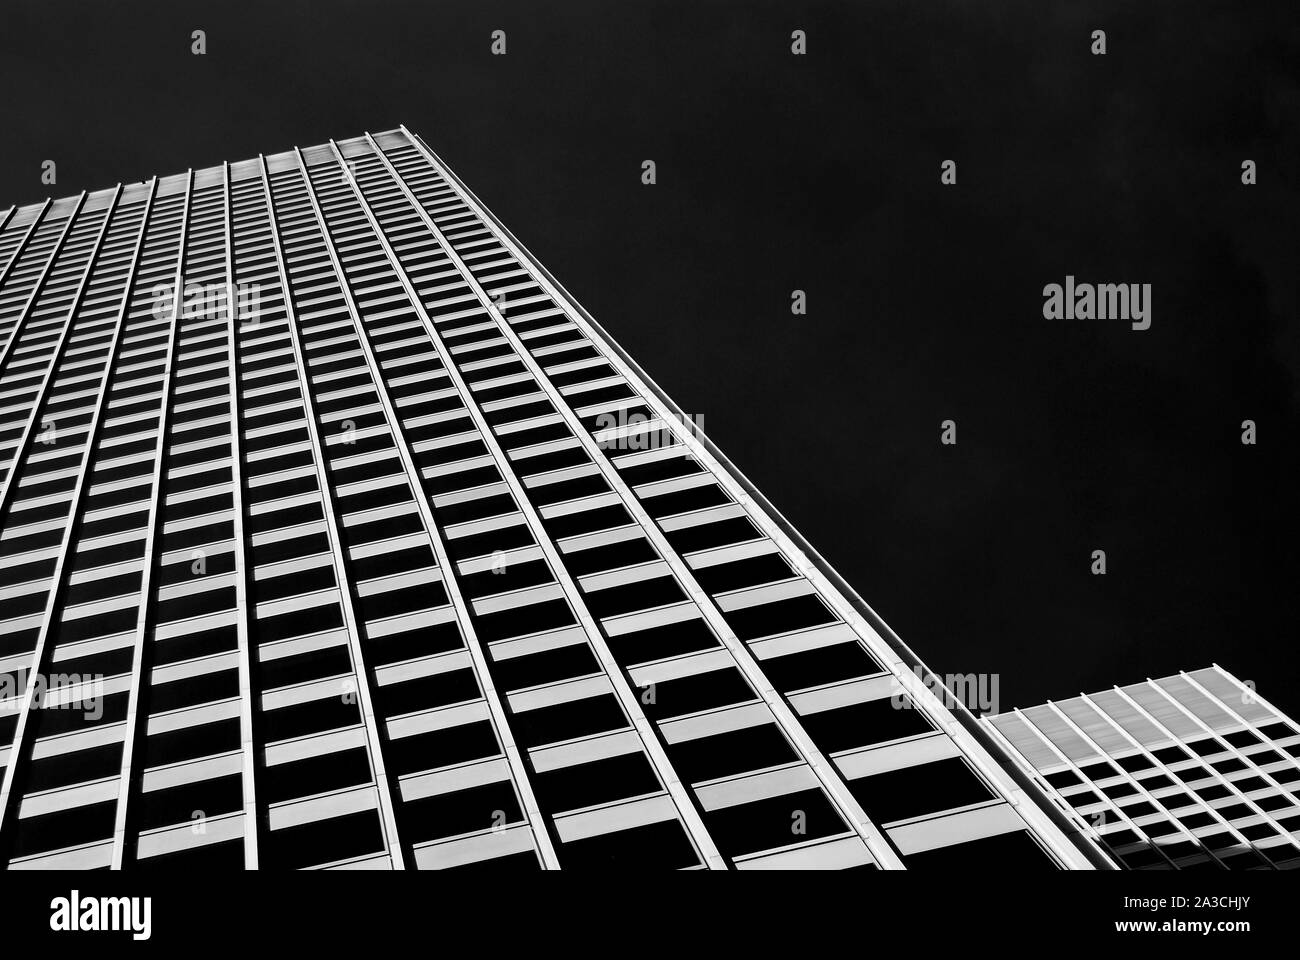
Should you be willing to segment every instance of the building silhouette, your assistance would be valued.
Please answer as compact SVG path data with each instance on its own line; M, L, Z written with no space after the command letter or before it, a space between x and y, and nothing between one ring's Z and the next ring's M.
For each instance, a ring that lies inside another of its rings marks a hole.
M1004 728L979 724L890 630L419 139L404 128L8 210L0 232L0 854L8 868L910 868L1109 868L1103 850L998 747Z

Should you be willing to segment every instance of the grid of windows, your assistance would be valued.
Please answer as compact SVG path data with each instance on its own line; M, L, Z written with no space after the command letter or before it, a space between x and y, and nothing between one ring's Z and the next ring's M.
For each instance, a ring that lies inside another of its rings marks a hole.
M981 739L980 727L947 710L740 479L423 143L403 128L9 212L0 231L0 675L0 853L9 867L228 866L378 868L919 868L990 855L1050 869L1090 864L1053 810L1037 807Z
M1300 728L1226 671L1218 666L983 719L1084 833L1098 840L1125 867L1135 869L1293 869L1300 864Z

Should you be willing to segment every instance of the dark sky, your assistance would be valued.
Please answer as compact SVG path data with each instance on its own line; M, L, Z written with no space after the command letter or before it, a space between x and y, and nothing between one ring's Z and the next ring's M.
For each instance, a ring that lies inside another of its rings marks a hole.
M406 124L426 140L706 431L924 659L940 672L997 672L1003 710L1217 662L1300 714L1297 596L1297 222L1300 92L1295 4L956 2L369 2L149 3L4 0L0 15L0 202L26 202ZM1042 287L1069 274L1083 281L1152 283L1153 328L1136 334L1121 320L1043 320ZM792 289L808 291L808 316L789 314ZM939 185L940 162L958 161L958 185ZM491 30L507 31L508 55L489 55ZM792 29L808 32L808 56L790 55ZM1244 418L1258 421L1258 446L1238 442ZM1091 30L1107 31L1107 56L1089 54ZM208 54L190 55L191 30L207 30ZM1240 184L1242 159L1257 161L1259 185ZM942 420L957 421L958 445L939 444ZM41 187L40 163L56 160L58 185ZM1108 575L1090 575L1092 550L1107 551ZM640 184L642 160L658 163L657 185Z

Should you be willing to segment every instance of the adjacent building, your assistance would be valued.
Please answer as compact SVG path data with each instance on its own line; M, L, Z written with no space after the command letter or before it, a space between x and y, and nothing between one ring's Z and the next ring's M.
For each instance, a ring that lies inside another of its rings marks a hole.
M1102 844L1120 867L1135 869L1288 869L1300 865L1300 728L1232 674L1216 666L990 717L982 720L1009 752L1085 834Z

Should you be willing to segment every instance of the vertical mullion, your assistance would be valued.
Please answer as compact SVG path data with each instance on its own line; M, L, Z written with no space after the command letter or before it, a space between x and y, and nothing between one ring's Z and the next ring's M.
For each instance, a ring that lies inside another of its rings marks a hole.
M1240 723L1253 731L1255 725L1240 714L1228 703L1205 687L1184 671L1180 671L1180 676L1213 704L1218 706ZM1255 764L1259 776L1263 778L1273 787L1277 789L1290 799L1293 805L1300 805L1300 801L1270 774ZM1251 762L1240 749L1222 737L1218 737L1238 760L1250 766ZM1264 813L1267 818L1276 824L1275 818L1261 808L1260 812Z
M1174 742L1181 745L1184 741L1148 711L1125 693L1118 687L1114 687L1115 692ZM1253 844L1230 822L1216 811L1208 801L1192 793L1198 803L1220 824L1227 827L1229 832L1244 846L1253 849ZM1224 777L1216 770L1208 764L1202 764L1219 783L1233 793L1232 788ZM1149 679L1146 684L1160 691Z
M376 393L389 419L394 441L416 501L420 502L419 475L415 468L388 396L377 361L372 352L360 313L352 296L342 264L338 257L326 220L315 193L306 161L299 149L295 148L306 193L321 232L322 241L337 277L339 286L357 330L359 344L365 356L370 373L375 383ZM395 869L404 869L404 857L396 820L393 784L388 777L377 718L374 711L370 671L358 636L350 634L354 669L358 676L358 695L367 730L386 837ZM287 289L285 299L290 299Z
M1044 705L1077 736L1104 758L1113 760L1109 752L1051 700ZM1163 806L1137 778L1117 762L1113 764L1119 771L1122 779L1138 790L1142 797L1157 810L1162 810ZM1195 843L1195 837L1176 818L1171 816L1180 832ZM1137 824L1117 801L1113 801L1114 805L1123 812L1133 826ZM1164 858L1173 865L1173 861L1158 844L1153 844ZM1082 699L1096 710L1095 705L1085 695ZM1211 854L1216 863L1221 863L1218 858Z
M238 354L238 330L237 301L233 269L233 213L231 201L230 166L227 161L223 166L226 255L225 260L226 304L228 316L228 356L229 370L232 479L232 514L236 572L235 581L236 624L238 651L238 680L240 691L240 719L243 774L241 780L244 809L244 848L246 869L258 869L258 843L255 771L255 749L252 727L253 694L251 676L248 597L248 583L252 574L248 562L248 547L244 532L244 498L242 424Z
M1080 694L1081 701L1085 703L1116 732L1159 770L1167 771L1167 767L1154 754L1150 749L1090 697L1086 694ZM1200 845L1199 841L1191 831L1172 812L1167 809L1162 801L1156 799L1151 791L1142 786L1139 781L1139 786L1150 801L1173 821L1179 832L1188 841ZM1222 863L1221 858L1206 847L1205 851L1215 862ZM1088 739L1100 748L1090 735Z
M1273 720L1269 722L1285 721L1295 728L1295 723L1290 721L1288 715L1279 709L1257 691L1246 686L1237 677L1225 670L1216 663L1212 663L1211 667L1234 687L1239 690L1242 695L1246 696L1273 714ZM1220 697L1214 697L1217 702L1224 703Z
M1222 745L1227 751L1249 767L1249 761L1234 747L1212 729L1198 716L1157 683L1148 680L1147 685L1159 691L1166 700L1184 715ZM1221 773L1206 761L1205 765L1224 786L1242 802L1250 806L1255 813L1272 823L1270 815L1246 796L1244 791L1238 788ZM1253 844L1241 834L1238 829L1225 818L1219 818L1229 825L1235 834L1253 849ZM1281 830L1283 834L1293 846L1300 848L1300 842L1288 830ZM1212 806L1207 802L1205 806L1219 816ZM1274 781L1274 786L1282 787Z
M71 497L71 507L59 556L51 580L50 597L43 629L48 631L58 610L58 600L64 577L64 571L72 551L73 534L76 529L84 507L83 502L93 469L96 455L96 446L107 406L114 372L128 315L134 286L157 192L157 177L151 180L129 269L125 278L112 341L107 355L99 393L86 440L86 449Z
M691 796L669 761L657 733L642 709L636 695L582 599L581 594L542 524L537 510L527 496L516 474L425 308L409 276L393 250L359 186L347 171L347 167L335 143L330 141L333 151L375 234L432 342L445 363L446 369L518 505L536 535L536 539L569 603L587 635L617 697L635 728L647 754L660 776L701 856L711 869L727 869L726 863L708 832ZM465 267L427 217L425 221L474 292L481 294Z
M0 288L7 281L11 272L21 257L52 204L51 200L47 199L42 205L40 210L28 226L23 236L11 255L3 270L0 270ZM5 354L7 354L8 349L6 344Z
M77 509L93 450L94 431L107 389L112 358L110 354L104 373L104 386L96 408L96 418L86 441L67 524L64 529L36 645L34 650L0 791L0 837L11 823L11 808L15 805L12 793L16 780L16 772L21 763L35 699L37 682L43 671L43 665L58 608L59 588L71 544ZM85 291L98 260L105 236L116 212L122 192L122 185L118 184L87 260L87 264L69 307L67 320L52 353L47 371L36 396L23 434L18 444L0 501L0 518L4 518L17 485L16 479L24 460L38 416L44 405ZM138 257L144 226L143 221L135 250ZM73 216L62 235L67 236Z
M132 659L132 671L125 722L125 738L121 765L118 802L115 814L114 846L112 868L121 869L126 858L126 835L131 781L134 775L136 742L147 735L147 725L140 723L140 705L145 647L156 609L153 584L156 544L163 497L164 466L171 409L171 399L183 296L184 273L193 196L194 173L191 168L187 176L172 288L172 316L165 361L152 475L150 501L141 571L140 601Z
M279 224L264 156L259 156L271 234L282 291L282 296L304 408L304 412L331 546L332 562L340 597L354 670L358 675L358 689L368 682L362 674L364 663L360 658L361 633L355 607L354 588L346 570L337 506L330 483L326 461L326 451L319 434L315 400L301 342L296 311L292 303L287 265L283 255ZM377 775L384 769L377 728L373 732L367 720L367 738L377 790L381 795L385 788ZM404 857L397 837L394 817L391 825L392 835L385 837L394 869L404 869ZM385 834L389 833L390 824L386 813Z
M28 242L43 219L45 213L51 205L51 200L47 199L29 225L0 272L0 289L8 278L10 272L20 257ZM0 232L7 228L17 213L18 207L12 206L0 224Z
M536 848L546 869L558 869L558 861L516 743L507 722L504 708L490 676L446 549L441 532L434 523L422 490L418 470L412 457L408 466L406 441L376 366L370 365L371 355L365 332L358 320L358 336L379 396L387 414L393 417L393 436L430 540L452 606L524 807L527 813ZM308 427L319 464L318 475L327 508L325 512L335 550L336 574L346 598L345 611L350 629L359 635L351 595L352 582L344 568L343 545L339 536L337 506L325 471L324 452L317 430L315 403L299 338L296 313L290 302L287 269L282 252L276 215L271 208L272 232L300 380L308 412ZM269 206L273 204L264 156L261 168ZM340 290L346 290L346 278L340 276Z
M11 355L28 320L32 310L86 200L87 193L83 191L69 216L60 236L52 248L43 268L14 324L0 353L0 377L2 377ZM0 517L2 517L13 487L13 480L25 451L27 436L26 430L22 440L16 449L0 490ZM29 414L28 431L38 412L45 387L44 383ZM51 364L51 370L59 357L57 346ZM70 326L72 315L71 310L68 321ZM58 347L64 342L61 337ZM93 255L88 266L93 263ZM105 226L108 220L106 215Z

